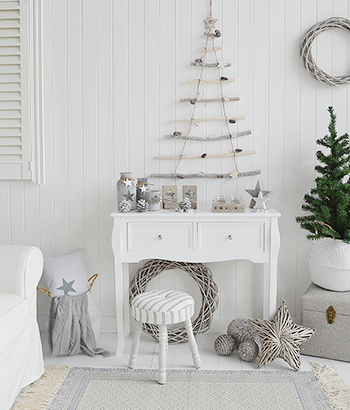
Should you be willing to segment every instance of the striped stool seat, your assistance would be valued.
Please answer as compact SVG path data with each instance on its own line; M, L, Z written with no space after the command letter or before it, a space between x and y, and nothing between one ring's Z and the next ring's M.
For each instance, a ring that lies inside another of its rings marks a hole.
M138 295L132 300L132 313L135 320L135 333L131 349L129 364L130 369L134 367L139 347L142 323L147 323L159 326L159 384L165 384L166 378L166 352L168 344L167 325L185 322L185 326L195 368L201 367L201 364L197 346L193 333L191 319L194 313L194 301L192 297L185 293L173 290L153 290L155 291L145 292Z
M135 320L144 323L159 325L166 325L183 322L191 318L194 314L194 301L192 297L185 293L173 290L157 290L153 291L142 293L135 297L132 304L132 313Z

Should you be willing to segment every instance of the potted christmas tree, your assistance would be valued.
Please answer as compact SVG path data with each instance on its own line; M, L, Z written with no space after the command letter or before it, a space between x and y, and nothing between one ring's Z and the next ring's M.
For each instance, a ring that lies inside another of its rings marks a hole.
M312 247L308 258L312 282L323 288L336 291L345 291L350 290L350 146L348 133L338 137L336 130L336 117L332 106L328 108L330 115L329 134L315 142L325 149L317 151L316 156L318 160L315 170L318 174L315 180L315 187L311 189L309 193L304 196L303 210L309 213L304 216L298 216L296 220L302 228L310 232L306 237L312 240Z

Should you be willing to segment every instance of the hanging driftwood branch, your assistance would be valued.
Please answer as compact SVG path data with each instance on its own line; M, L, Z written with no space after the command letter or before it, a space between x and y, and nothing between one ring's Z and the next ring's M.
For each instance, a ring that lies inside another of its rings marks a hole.
M183 174L177 174L179 173L171 174L163 174L159 173L161 174L151 174L150 178L176 178L180 179L197 178L216 178L220 179L225 178L232 178L230 174L207 174L203 173ZM258 175L261 174L261 170L254 170L256 171L252 171L242 172L238 173L238 178L242 177Z
M236 156L251 155L256 154L256 151L242 151L240 152L235 153L205 154L207 153L200 155L192 155L172 156L163 156L161 155L155 157L158 159L173 159L171 160L178 159L189 159L218 158L234 157Z
M191 66L206 67L210 68L215 67L213 68L218 67L218 64L220 63L209 63L191 62ZM231 63L224 63L224 67L231 67Z
M190 136L186 137L186 135L165 135L164 138L169 139L184 139L196 141L213 141L226 140L231 138L235 138L251 134L251 130L237 133L233 133L232 136L228 135L219 136L213 137L202 137Z
M223 100L223 98L206 98L202 99L188 98L182 98L181 97L180 102L190 102L192 103L197 102L201 103L212 102L222 102ZM224 102L229 101L238 101L241 99L238 97L227 97Z
M197 82L206 83L213 83L230 82L235 82L235 79L186 79L186 82L189 83L199 83Z
M188 118L175 118L174 121L179 122L189 122L191 121L195 123L197 122L214 121L224 121L228 120L228 121L232 120L233 121L240 120L244 120L245 118L245 116L238 116L230 117L232 116L228 117L218 117L198 118L192 118L194 119Z

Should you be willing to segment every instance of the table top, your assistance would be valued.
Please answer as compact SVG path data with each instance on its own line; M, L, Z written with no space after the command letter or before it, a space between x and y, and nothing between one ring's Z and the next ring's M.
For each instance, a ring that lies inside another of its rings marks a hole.
M212 212L211 207L199 207L198 209L194 209L192 213L183 213L176 212L172 209L161 209L158 211L149 211L145 213L134 210L126 213L118 212L112 212L111 217L115 218L128 219L145 218L143 217L152 218L161 218L178 217L191 219L197 217L203 218L204 217L208 218L211 217L217 219L221 219L236 218L234 219L244 218L248 216L250 218L263 218L280 217L281 215L277 210L273 208L269 208L266 212L258 212L248 207L246 208L245 212Z

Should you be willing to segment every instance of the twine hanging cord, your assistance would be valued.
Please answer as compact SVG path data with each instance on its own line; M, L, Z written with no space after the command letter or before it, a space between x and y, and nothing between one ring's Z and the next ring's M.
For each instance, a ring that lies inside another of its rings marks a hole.
M339 17L333 17L318 23L311 27L305 35L301 44L300 53L305 67L312 77L326 85L333 86L337 86L350 83L350 75L340 76L333 77L326 73L317 66L312 56L311 49L312 43L318 34L327 30L335 28L339 28L350 32L350 20Z

